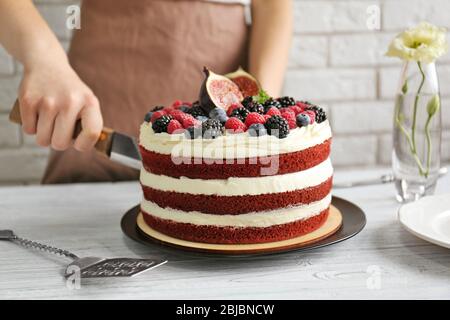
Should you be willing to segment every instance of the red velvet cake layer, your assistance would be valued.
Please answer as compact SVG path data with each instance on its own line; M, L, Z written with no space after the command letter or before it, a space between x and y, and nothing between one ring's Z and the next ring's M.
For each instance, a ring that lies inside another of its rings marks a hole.
M224 159L222 164L215 163L211 163L215 160L187 158L181 163L182 159L177 159L177 164L172 161L171 155L166 155L153 152L140 147L144 168L148 171L154 174L170 176L177 178L184 176L195 179L225 179L231 177L253 177L262 176L261 168L269 168L271 159L273 167L275 159L279 161L278 166L279 168L269 175L292 173L305 170L314 167L327 159L330 153L330 148L331 138L320 144L300 151L273 156L257 158L253 158L239 159L244 163L237 163L235 158L233 163L227 164Z
M164 220L143 212L143 216L146 223L154 229L164 234L180 239L196 242L222 244L242 244L271 242L284 240L300 236L311 232L319 228L327 219L329 212L329 208L317 215L310 218L289 223L263 228L252 227L240 228L212 226L202 226L186 223L178 223L171 220Z
M232 215L253 212L266 211L304 204L308 204L322 199L329 194L332 187L332 176L329 179L319 185L303 189L293 191L278 193L256 195L234 196L201 195L173 192L168 192L154 189L146 186L142 186L145 199L155 203L162 208L168 207L183 211L198 211L204 213L223 215L228 214Z

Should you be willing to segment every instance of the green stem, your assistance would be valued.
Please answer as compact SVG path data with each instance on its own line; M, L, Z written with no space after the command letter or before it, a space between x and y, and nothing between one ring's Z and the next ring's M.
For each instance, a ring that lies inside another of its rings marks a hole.
M431 152L432 146L430 133L429 126L430 123L433 115L429 115L426 122L425 126L425 130L427 145L427 165L426 170L424 173L425 178L427 178L429 174L431 163Z
M417 151L416 143L415 138L415 133L417 118L417 113L418 103L421 91L425 81L425 75L422 68L421 63L422 62L418 61L417 64L419 68L422 78L415 97L413 113L413 118L411 130L412 134L412 142L414 153Z

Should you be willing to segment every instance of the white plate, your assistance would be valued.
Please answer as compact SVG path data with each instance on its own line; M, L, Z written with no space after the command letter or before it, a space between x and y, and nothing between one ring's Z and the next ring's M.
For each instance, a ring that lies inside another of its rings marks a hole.
M450 194L445 194L443 195L431 196L425 197L417 201L406 204L401 207L398 214L399 221L405 228L407 230L418 237L438 245L448 248L450 248Z

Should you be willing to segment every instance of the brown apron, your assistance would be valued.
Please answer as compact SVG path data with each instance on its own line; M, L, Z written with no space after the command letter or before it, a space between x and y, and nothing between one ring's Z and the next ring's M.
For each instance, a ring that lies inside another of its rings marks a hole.
M81 11L81 29L74 33L69 53L70 62L83 81L90 87L99 99L105 126L130 135L138 136L139 127L146 112L156 105L168 105L176 99L187 101L197 100L200 86L203 78L202 69L204 65L219 73L229 72L246 63L247 41L248 33L244 15L244 6L237 4L227 4L190 0L84 0ZM116 164L94 152L82 153L72 149L62 152L52 151L42 183L63 183L97 181L111 181L134 180L138 178L138 171Z

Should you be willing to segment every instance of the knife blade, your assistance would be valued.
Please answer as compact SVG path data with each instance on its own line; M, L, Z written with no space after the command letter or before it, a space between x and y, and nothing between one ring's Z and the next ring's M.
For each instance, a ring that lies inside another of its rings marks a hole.
M110 128L104 127L99 138L94 147L99 153L109 158L113 161L135 169L140 170L142 165L141 158L137 141L134 137L118 132L117 132ZM10 113L9 118L11 122L21 125L22 123L21 119L19 102L17 99ZM81 120L78 120L75 126L74 135L75 139L82 130Z

